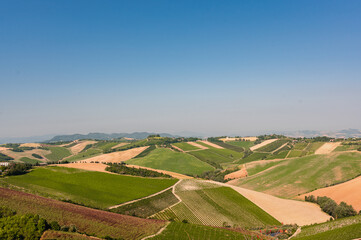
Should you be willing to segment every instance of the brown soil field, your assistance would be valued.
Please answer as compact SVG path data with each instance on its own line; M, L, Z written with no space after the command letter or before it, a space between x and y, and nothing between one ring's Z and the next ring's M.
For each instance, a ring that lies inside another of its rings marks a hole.
M0 152L8 150L8 148L4 147L0 147Z
M338 203L342 202L342 201L353 206L355 210L360 211L361 209L361 176L346 182L336 185L329 187L319 189L306 194L304 194L298 197L300 199L304 199L305 196L313 195L316 196L326 196L334 200Z
M224 142L231 141L236 141L242 139L240 140L249 141L255 141L259 138L255 137L245 137L239 138L227 137L226 138L222 138L218 139Z
M203 142L205 144L206 144L212 147L220 149L224 149L224 148L216 144L212 143L208 141L200 141Z
M11 157L16 161L20 160L23 157L27 157L32 159L36 159L32 155L33 153L43 156L45 160L45 158L44 156L51 153L51 151L40 149L35 149L22 152L14 152L10 150L1 150L0 148L0 152ZM41 159L38 159L36 160L40 160L41 162Z
M329 142L324 144L314 152L316 153L314 154L328 154L332 152L334 150L339 146L341 145L341 142Z
M21 147L35 147L33 148L41 147L41 144L37 143L24 143L19 146Z
M293 224L295 223L301 226L310 224L317 223L325 222L330 219L330 216L323 212L318 205L311 203L294 200L283 199L267 194L227 184L211 181L214 183L232 188L251 201L265 211L282 223L285 224Z
M109 236L114 238L135 239L140 239L155 233L167 223L161 220L147 219L138 218L85 207L64 202L46 198L27 193L12 190L3 188L0 188L0 205L6 206L11 209L16 210L18 214L24 214L28 213L37 214L50 222L53 221L57 221L61 225L75 225L79 232L83 232L90 235L94 235L98 237L102 237Z
M146 149L149 147L147 146L145 147L133 148L128 150L115 152L101 155L86 159L87 160L82 160L82 162L89 162L87 163L94 162L108 163L107 162L117 163L128 160L138 155Z
M196 143L197 142L186 142L189 144L199 148L200 149L209 149L207 147Z
M82 151L88 144L93 144L97 142L95 141L82 141L77 144L71 147L70 148L71 151L73 155L75 155Z
M81 161L78 162L74 162L66 164L57 164L53 166L55 166L71 168L75 168L85 170L92 171L96 171L101 172L112 173L107 171L104 169L108 166L106 164L102 163L84 163Z
M113 149L124 146L130 143L122 142L124 143L120 143L112 147L111 149Z
M224 179L227 180L242 178L247 177L248 175L247 171L245 167L244 165L241 169L235 172L233 172L229 174L225 175Z
M277 139L268 139L270 140L266 140L261 143L251 147L250 150L253 151L257 149L267 145L273 142L279 140Z

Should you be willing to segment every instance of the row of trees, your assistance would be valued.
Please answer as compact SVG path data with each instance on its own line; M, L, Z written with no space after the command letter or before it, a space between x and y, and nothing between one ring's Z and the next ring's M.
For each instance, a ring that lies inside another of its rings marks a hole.
M332 199L325 196L323 197L316 197L312 195L308 196L305 196L305 201L316 203L320 206L322 210L336 219L341 218L357 215L357 211L350 205L344 202L342 202L338 204ZM361 215L361 210L360 213Z
M128 168L124 162L120 163L108 163L108 167L105 169L108 171L120 174L129 175L139 176L146 177L156 177L173 178L169 175L158 172L150 170L138 168L129 167Z

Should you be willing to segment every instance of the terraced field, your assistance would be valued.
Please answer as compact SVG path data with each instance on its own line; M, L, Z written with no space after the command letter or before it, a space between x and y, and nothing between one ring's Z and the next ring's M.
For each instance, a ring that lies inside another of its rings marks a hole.
M163 219L170 219L172 218L177 221L181 221L185 219L191 223L215 226L234 226L251 227L271 225L279 225L280 223L275 219L244 197L232 189L227 187L221 187L215 184L193 180L184 180L175 187L175 192L182 200L182 202L162 213L157 214L155 217Z
M127 176L75 169L71 168L55 167L43 167L35 169L26 175L12 176L0 181L4 185L10 184L24 189L29 192L57 199L67 199L79 203L100 208L104 208L132 200L144 197L162 190L174 184L178 180L172 179L153 179Z
M200 160L195 157L185 153L176 152L169 149L163 148L159 148L154 150L148 155L146 157L133 159L127 161L127 164L137 165L147 167L175 172L185 174L193 175L197 175L202 173L206 171L210 171L214 169L213 167L206 163ZM200 151L194 151L197 152L202 152Z
M320 188L333 184L351 179L361 174L361 153L353 152L351 153L335 153L328 155L312 155L299 158L295 158L287 160L271 169L254 177L251 176L245 179L240 179L232 184L282 197L292 197Z
M67 225L67 226L74 225L76 226L79 232L83 232L89 235L92 235L103 238L107 235L116 239L122 238L127 239L140 239L155 233L166 224L164 221L138 218L84 207L38 196L8 189L0 188L0 206L6 206L14 210L19 214L25 214L29 213L33 214L37 214L44 218L49 222L56 221L62 226Z

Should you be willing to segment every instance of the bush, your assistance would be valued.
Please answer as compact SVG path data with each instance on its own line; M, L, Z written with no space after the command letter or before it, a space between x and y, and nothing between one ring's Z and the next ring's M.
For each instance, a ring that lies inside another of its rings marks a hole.
M35 153L33 154L32 155L32 156L39 159L43 159L43 157Z

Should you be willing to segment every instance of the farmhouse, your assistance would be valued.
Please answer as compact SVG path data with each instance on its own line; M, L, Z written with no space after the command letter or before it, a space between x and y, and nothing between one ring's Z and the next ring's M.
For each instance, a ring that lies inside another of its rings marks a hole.
M9 162L0 162L0 166L8 166L9 164Z

